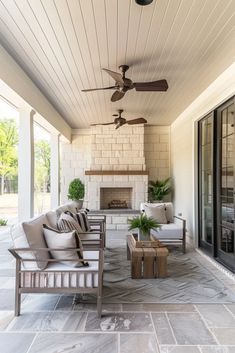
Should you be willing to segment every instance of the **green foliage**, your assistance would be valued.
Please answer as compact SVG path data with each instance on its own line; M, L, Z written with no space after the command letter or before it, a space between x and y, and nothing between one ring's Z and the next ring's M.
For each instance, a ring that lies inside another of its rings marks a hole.
M4 219L0 218L0 226L6 226L8 221Z
M17 172L17 151L18 135L17 130L16 123L14 119L1 119L0 122L0 174L2 182L2 191L3 189L4 178L8 175L15 175Z
M128 229L128 230L132 230L138 228L143 234L148 235L151 229L155 229L156 230L161 227L159 223L154 219L152 217L148 217L144 214L140 214L142 215L135 217L132 219L128 219L128 222L130 225Z
M68 194L68 198L75 201L78 200L82 199L84 198L85 190L84 184L82 182L79 178L77 178L72 181L71 182L69 186Z
M168 195L171 191L171 185L170 178L168 178L164 180L149 181L149 197L150 201L158 201L156 200L162 201L164 197L164 196Z
M35 144L35 188L37 192L48 192L50 187L50 161L51 151L50 144L48 141L42 140L38 140Z

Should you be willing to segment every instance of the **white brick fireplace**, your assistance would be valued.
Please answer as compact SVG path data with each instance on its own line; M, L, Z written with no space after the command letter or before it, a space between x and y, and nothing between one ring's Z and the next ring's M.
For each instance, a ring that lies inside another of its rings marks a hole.
M111 193L114 187L118 192L118 188L123 195L123 189L132 189L131 196L130 208L139 211L140 203L147 199L148 181L148 174L146 171L144 152L144 126L138 126L134 127L128 126L124 126L117 130L112 126L99 126L92 129L91 160L91 164L90 169L85 171L85 178L86 198L85 202L88 208L92 210L99 210L101 207L101 197L103 188L110 189Z

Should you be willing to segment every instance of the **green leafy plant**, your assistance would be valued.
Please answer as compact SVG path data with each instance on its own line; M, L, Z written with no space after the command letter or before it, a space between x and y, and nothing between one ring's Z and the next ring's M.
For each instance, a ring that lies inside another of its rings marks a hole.
M0 218L0 226L6 226L8 221L4 219Z
M68 194L68 198L74 201L83 199L84 198L85 190L84 184L82 182L79 178L75 178L69 185Z
M140 214L142 215L127 220L130 225L128 229L128 230L139 229L145 236L149 235L151 229L155 229L156 230L161 227L159 223L154 219L152 217L148 217L144 214Z
M149 181L149 187L148 189L149 193L149 197L150 201L162 201L164 197L170 193L172 189L171 186L171 178L168 178L164 180Z

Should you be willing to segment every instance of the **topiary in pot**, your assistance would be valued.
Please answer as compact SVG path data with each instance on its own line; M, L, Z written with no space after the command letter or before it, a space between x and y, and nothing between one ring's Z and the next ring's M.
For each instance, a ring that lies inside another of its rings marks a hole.
M152 229L156 230L161 227L159 223L153 218L152 217L148 217L144 214L140 214L142 215L127 220L130 225L128 229L129 231L131 230L138 229L138 240L149 240L150 234L150 230Z
M68 199L72 200L79 204L78 207L79 208L83 207L82 206L83 200L85 193L85 189L84 185L80 179L78 178L76 178L70 182L68 192Z

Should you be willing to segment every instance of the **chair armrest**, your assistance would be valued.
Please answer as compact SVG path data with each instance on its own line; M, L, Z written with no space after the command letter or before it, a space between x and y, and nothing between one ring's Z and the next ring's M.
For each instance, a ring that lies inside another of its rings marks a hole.
M185 236L186 232L186 220L181 217L177 216L172 216L175 218L180 220L181 222L182 220L183 226L183 236Z

